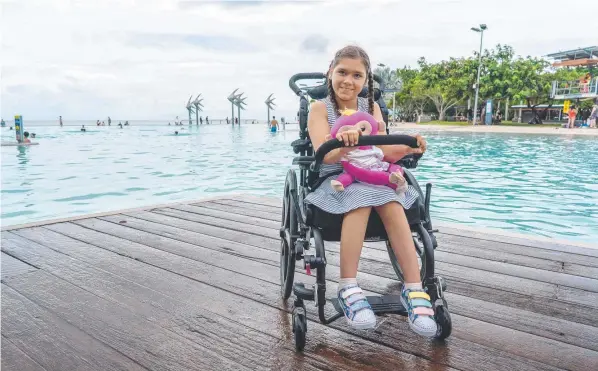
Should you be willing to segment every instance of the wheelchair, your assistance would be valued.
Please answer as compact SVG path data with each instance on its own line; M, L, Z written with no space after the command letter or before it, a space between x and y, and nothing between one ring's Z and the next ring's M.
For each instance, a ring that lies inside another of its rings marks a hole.
M299 139L292 142L293 152L297 154L292 163L299 168L299 180L294 169L289 169L285 180L280 233L281 240L280 267L281 296L286 302L293 292L295 296L292 314L292 326L296 351L303 351L306 342L307 314L304 301L315 301L320 322L326 325L344 316L336 296L326 299L326 258L324 241L340 241L343 215L330 214L304 202L305 197L323 182L325 178L319 178L319 169L326 154L333 149L343 147L343 143L335 139L327 141L314 153L307 129L309 105L308 98L318 100L327 97L326 75L320 73L298 73L289 80L289 86L300 98L299 121ZM424 289L430 297L438 327L435 339L445 339L450 335L452 327L447 303L443 296L446 286L445 281L434 273L434 250L437 244L429 212L432 185L427 183L425 196L414 176L406 169L415 169L420 156L409 155L398 162L405 170L404 178L419 192L418 201L406 212L417 254L421 263L420 274ZM385 241L390 261L399 281L404 282L403 274L390 244L383 223L373 208L366 229L365 241ZM407 311L400 302L400 295L384 295L380 296L366 296L375 315L388 313L407 316ZM408 135L362 136L357 145L379 145L406 144L417 148L416 139ZM307 274L311 275L311 270L316 270L316 284L310 288L299 282L294 282L294 274L301 261ZM381 95L384 85L380 78L374 74L374 79L380 86L374 90L374 98L381 108L386 123L388 111ZM311 88L299 88L296 82L300 80L323 80L324 84ZM327 319L325 312L327 301L336 309L336 314ZM367 86L358 94L363 97L367 96Z

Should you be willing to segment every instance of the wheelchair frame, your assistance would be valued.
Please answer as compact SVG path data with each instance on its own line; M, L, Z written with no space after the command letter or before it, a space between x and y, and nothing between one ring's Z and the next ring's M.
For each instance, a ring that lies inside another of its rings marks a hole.
M330 300L338 313L329 318L325 316L326 296L326 277L325 273L326 261L324 241L340 241L341 216L332 222L335 226L321 227L323 220L329 220L331 215L303 202L308 193L318 187L323 179L318 178L319 167L326 153L335 148L343 147L343 143L333 139L323 144L315 154L307 130L307 121L309 110L308 98L310 91L306 94L296 85L296 81L304 79L327 79L323 73L301 73L293 76L289 82L290 87L300 98L299 122L300 130L300 138L292 143L294 152L300 156L293 158L293 165L298 165L300 171L299 183L294 169L289 169L285 182L280 233L281 240L280 273L282 298L286 300L291 296L291 292L295 294L292 327L294 334L296 351L302 351L305 345L307 328L307 315L304 300L314 301L318 309L318 316L321 323L326 325L344 316L336 298ZM398 162L405 170L405 178L410 185L414 186L420 196L416 204L406 211L417 252L422 264L420 272L424 288L430 297L438 327L435 338L444 339L450 335L452 327L448 306L443 296L446 286L444 280L434 274L434 250L437 244L432 226L429 210L432 184L427 183L425 197L414 176L408 170L416 167L419 157L409 156ZM386 235L386 231L376 212L372 209L364 241L386 241L387 248L392 266L399 280L404 281L400 267ZM390 313L407 316L406 309L402 306L398 295L367 296L375 314ZM413 137L401 135L360 137L359 145L404 144L409 143L413 148L418 145ZM294 282L294 274L298 260L303 260L303 268L311 275L311 269L316 269L316 283L312 288L308 288L302 283ZM381 94L378 101L387 122L387 111ZM379 76L373 76L380 86L380 92L385 88ZM304 254L313 247L316 254ZM318 220L319 214L325 214L326 218ZM324 91L319 87L319 99ZM360 96L367 93L365 87ZM313 237L314 245L310 242Z

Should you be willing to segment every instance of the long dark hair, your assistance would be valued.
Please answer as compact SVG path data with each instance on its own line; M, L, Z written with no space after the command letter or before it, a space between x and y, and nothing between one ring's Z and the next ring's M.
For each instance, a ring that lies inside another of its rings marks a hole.
M374 102L373 73L372 73L370 60L368 54L360 46L348 45L337 51L329 67L329 75L332 71L343 58L359 59L364 63L367 75L368 89L367 95L368 103L368 112L373 115L374 111ZM328 94L335 110L336 115L339 115L339 109L332 83L332 79L328 76Z

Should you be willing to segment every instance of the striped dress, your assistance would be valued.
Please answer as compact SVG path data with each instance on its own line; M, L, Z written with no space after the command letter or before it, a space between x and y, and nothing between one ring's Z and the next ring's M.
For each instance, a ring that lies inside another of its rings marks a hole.
M320 171L320 177L328 177L316 190L306 196L305 202L313 205L326 212L333 214L344 214L352 210L363 207L371 207L380 206L393 201L399 202L407 210L414 204L418 197L417 191L410 185L407 192L402 196L397 195L394 190L387 186L375 185L361 183L357 180L342 191L337 191L332 188L330 181L337 178L339 175L329 175L343 170L342 165L338 163L336 164L322 164ZM330 99L328 97L322 100L326 105L328 113L328 121L330 128L334 125L338 116ZM358 97L358 110L368 112L368 102L366 98Z

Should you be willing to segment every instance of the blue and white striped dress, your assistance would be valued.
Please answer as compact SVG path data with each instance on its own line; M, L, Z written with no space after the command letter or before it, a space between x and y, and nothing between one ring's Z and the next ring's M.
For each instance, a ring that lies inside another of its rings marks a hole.
M405 209L409 209L417 200L418 194L415 188L410 185L404 196L397 195L393 189L387 186L375 185L367 184L356 181L340 192L333 189L330 183L331 180L336 179L339 175L331 175L313 192L306 196L305 202L312 204L320 209L332 214L344 214L352 210L363 207L371 207L380 206L387 203L395 201L400 203ZM328 115L328 121L330 128L334 125L338 116L330 99L328 97L322 100L326 104ZM320 177L325 177L330 174L344 170L338 162L337 164L322 164L320 171ZM366 98L358 97L358 110L368 112L368 102Z

